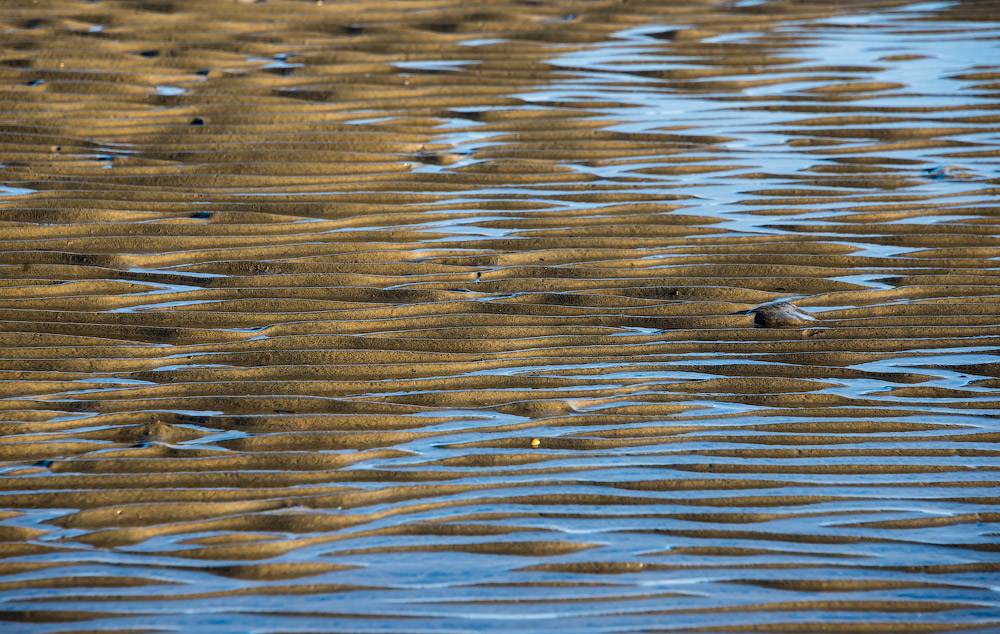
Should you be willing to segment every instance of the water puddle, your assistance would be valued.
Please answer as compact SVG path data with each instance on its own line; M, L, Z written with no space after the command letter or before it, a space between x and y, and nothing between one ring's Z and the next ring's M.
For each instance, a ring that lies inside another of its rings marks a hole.
M187 92L187 89L179 87L173 86L161 85L163 86L155 86L155 94L159 95L168 96L174 96L181 95Z

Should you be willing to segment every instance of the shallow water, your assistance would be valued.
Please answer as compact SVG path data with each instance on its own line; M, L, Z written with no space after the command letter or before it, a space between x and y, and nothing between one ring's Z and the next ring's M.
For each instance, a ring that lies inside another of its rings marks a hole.
M882 632L997 631L1000 627L1000 449L1000 307L998 218L1000 5L994 3L616 2L277 2L95 2L14 0L0 14L0 391L0 618L3 632ZM817 320L779 328L755 326L752 308L787 299Z

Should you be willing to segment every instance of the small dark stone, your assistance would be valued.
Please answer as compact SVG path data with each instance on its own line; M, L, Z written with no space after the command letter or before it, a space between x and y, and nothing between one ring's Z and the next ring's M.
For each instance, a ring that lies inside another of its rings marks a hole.
M196 117L190 121L190 125L194 125L199 126L204 125L205 121L200 117Z
M648 33L647 35L652 38L663 40L674 40L678 34L678 30L666 30L662 31L653 33Z
M414 155L414 158L421 163L432 165L445 165L448 161L446 156L436 152L421 150Z
M770 328L789 328L800 327L808 322L817 320L789 302L780 302L771 304L766 304L750 311L754 318L755 326Z

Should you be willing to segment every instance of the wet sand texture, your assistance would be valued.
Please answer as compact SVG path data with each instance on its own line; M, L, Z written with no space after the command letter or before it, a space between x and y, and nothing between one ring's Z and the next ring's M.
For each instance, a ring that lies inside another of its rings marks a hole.
M1000 309L998 3L551 1L129 1L6 0L0 10L0 626L2 632L782 632L996 632L999 628Z

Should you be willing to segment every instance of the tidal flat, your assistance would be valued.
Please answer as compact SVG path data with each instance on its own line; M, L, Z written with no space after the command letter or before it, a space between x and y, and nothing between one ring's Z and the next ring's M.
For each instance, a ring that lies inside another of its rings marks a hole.
M330 634L932 633L1000 630L1000 2L608 0L311 0L4 0L0 13L0 630L5 634L183 633Z

